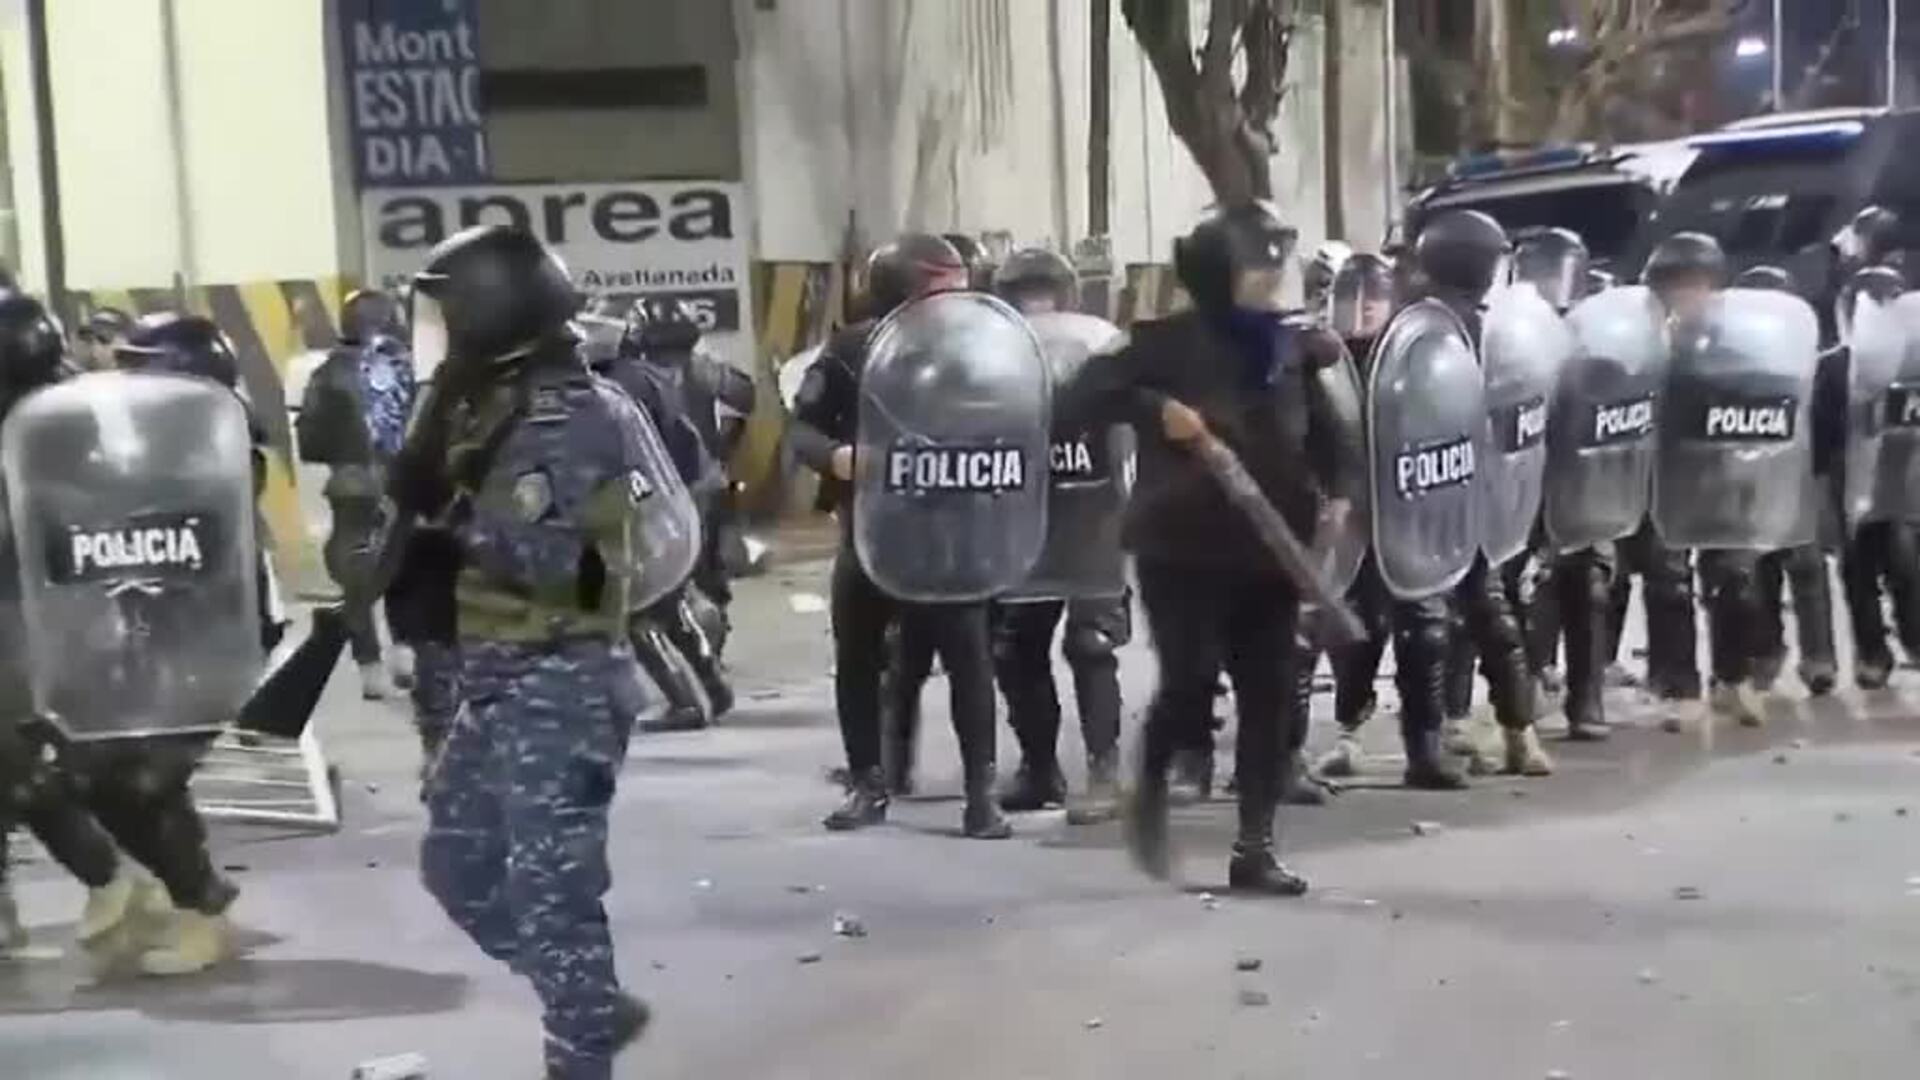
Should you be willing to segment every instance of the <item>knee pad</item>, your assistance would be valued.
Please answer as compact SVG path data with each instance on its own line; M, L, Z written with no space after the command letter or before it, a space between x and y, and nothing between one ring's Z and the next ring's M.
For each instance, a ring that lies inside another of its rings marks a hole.
M1077 667L1084 665L1103 665L1115 663L1118 644L1102 628L1087 625L1069 624L1063 638L1063 652L1069 663Z

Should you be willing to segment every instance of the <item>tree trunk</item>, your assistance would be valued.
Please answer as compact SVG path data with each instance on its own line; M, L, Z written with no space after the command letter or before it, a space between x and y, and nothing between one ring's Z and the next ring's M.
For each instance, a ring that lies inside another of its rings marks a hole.
M1484 116L1480 129L1494 144L1512 144L1519 141L1512 106L1514 96L1511 47L1511 23L1506 0L1477 0L1475 23L1479 45L1479 63L1482 76L1482 107Z
M1343 35L1342 4L1336 1L1325 4L1322 51L1323 181L1324 187L1327 236L1339 238L1347 235L1344 200L1344 157L1341 82Z

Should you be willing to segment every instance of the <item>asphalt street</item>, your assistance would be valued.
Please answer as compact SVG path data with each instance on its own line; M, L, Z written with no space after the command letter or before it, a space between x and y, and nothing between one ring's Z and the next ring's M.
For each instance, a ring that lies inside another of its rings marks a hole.
M1561 774L1546 780L1484 779L1463 795L1400 791L1388 684L1366 779L1326 808L1287 811L1281 834L1289 859L1315 886L1302 901L1243 900L1221 893L1233 808L1224 800L1176 812L1186 878L1178 888L1147 882L1127 865L1117 826L1068 827L1061 812L1022 816L1009 843L959 839L958 769L940 680L929 686L921 790L884 828L830 836L817 823L838 797L823 777L841 756L831 712L823 563L814 559L741 584L733 648L742 706L712 732L636 737L614 814L612 915L625 980L656 1007L656 1026L617 1075L668 1078L1331 1078L1701 1080L1912 1077L1920 1034L1920 676L1903 671L1891 692L1810 702L1789 675L1760 733L1703 725L1669 735L1636 690L1613 690L1610 705L1627 727L1605 746L1560 744L1557 719L1543 721ZM537 1008L527 987L461 938L417 884L417 749L402 702L363 703L344 664L318 720L327 751L344 775L344 828L329 837L240 826L219 829L218 856L245 889L235 912L249 946L244 960L200 978L93 986L74 960L48 959L0 968L0 1080L344 1080L359 1062L409 1052L425 1055L434 1078L525 1080L538 1074ZM43 862L21 868L21 904L38 944L65 944L82 900L78 888ZM1125 654L1129 735L1151 685L1151 653L1138 641ZM1330 697L1316 696L1316 747L1331 741ZM1013 739L1002 732L1002 768L1013 766Z

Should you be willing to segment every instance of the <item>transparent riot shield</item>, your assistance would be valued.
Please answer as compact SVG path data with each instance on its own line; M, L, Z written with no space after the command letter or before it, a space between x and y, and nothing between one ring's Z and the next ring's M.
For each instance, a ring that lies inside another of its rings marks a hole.
M696 563L703 544L701 515L651 417L641 408L638 455L629 479L633 511L627 523L627 556L631 565L633 594L628 600L635 610L647 608L685 583Z
M1449 590L1463 578L1480 552L1478 486L1488 435L1484 380L1464 329L1453 313L1435 299L1409 305L1394 317L1377 348L1368 393L1368 439L1374 501L1373 516L1374 551L1383 580L1394 596L1411 601Z
M1920 293L1907 293L1896 300L1891 310L1903 334L1903 347L1897 373L1886 394L1882 440L1870 518L1898 522L1920 522Z
M1044 349L1024 320L1002 301L978 293L939 293L897 309L874 333L862 373L852 512L855 550L866 572L882 590L905 601L969 602L997 595L1025 581L1043 549L1047 531L1051 380Z
M1050 484L1046 514L1047 534L1044 549L1028 578L1005 594L1007 600L1106 598L1121 596L1126 590L1125 561L1120 532L1131 477L1134 448L1133 432L1122 424L1089 430L1054 430L1049 454ZM1105 320L1081 313L1051 312L1029 316L1026 320L1043 347L1054 387L1058 388L1123 340L1122 331Z
M1482 549L1492 564L1501 565L1526 550L1540 513L1548 456L1548 431L1551 406L1562 369L1573 348L1571 334L1558 314L1532 284L1520 283L1492 294L1483 326L1481 357L1491 436L1483 481L1479 486Z
M1853 295L1847 357L1847 395L1841 493L1841 513L1848 535L1861 523L1874 517L1880 467L1887 429L1889 392L1900 376L1908 344L1908 334L1893 304L1885 303L1862 291Z
M1812 543L1818 516L1807 511L1813 498L1810 409L1818 346L1818 323L1813 309L1799 297L1776 291L1732 289L1717 294L1698 318L1672 327L1672 358L1667 378L1654 492L1653 518L1667 545L1678 548L1772 550Z
M0 489L0 731L32 714L34 709L27 657L26 629L22 610L18 552L4 495Z
M17 551L29 670L36 709L76 741L218 730L229 722L253 689L262 665L251 447L246 411L235 394L214 383L177 374L90 373L36 392L20 403L4 425L4 474Z
M1335 535L1316 538L1324 546L1314 552L1319 561L1317 571L1336 593L1344 594L1353 585L1372 542L1372 514L1373 502L1370 488L1351 506L1344 528ZM1356 412L1364 416L1365 393L1354 358L1345 354L1344 347L1340 360L1322 373L1324 392L1346 398L1351 401ZM1361 460L1341 463L1351 468L1354 475L1366 475L1367 463ZM1363 445L1358 448L1361 453L1367 452Z
M1548 467L1542 511L1547 535L1556 552L1577 550L1630 535L1646 518L1651 496L1659 399L1665 376L1668 347L1664 313L1649 288L1630 285L1599 292L1578 303L1566 317L1575 348L1562 371L1549 424Z

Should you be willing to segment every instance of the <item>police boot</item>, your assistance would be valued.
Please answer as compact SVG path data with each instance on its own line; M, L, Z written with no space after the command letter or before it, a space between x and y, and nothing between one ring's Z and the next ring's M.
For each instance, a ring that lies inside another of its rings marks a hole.
M995 752L993 718L990 713L986 718L985 731L963 727L959 732L966 803L963 814L963 832L968 838L998 840L1012 836L1012 826L1002 814L995 797ZM1050 762L1047 771L1052 773L1057 771Z
M886 790L894 796L903 797L911 796L915 790L914 776L916 753L915 733L890 723L884 737L883 752Z
M385 667L379 660L359 664L362 699L370 701L383 701L394 692Z
M1078 825L1101 823L1112 819L1118 812L1119 795L1116 754L1112 751L1089 755L1087 789L1085 795L1077 800L1070 799L1067 808L1067 823Z
M105 885L89 890L76 933L76 943L98 968L110 967L132 952L137 944L134 923L139 913L138 897L145 882L124 864L114 878Z
M1530 725L1521 729L1503 729L1504 772L1510 775L1520 775L1530 777L1543 777L1553 775L1554 763L1542 747L1536 728Z
M1891 657L1868 659L1856 659L1854 682L1857 687L1864 691L1875 691L1884 690L1889 684L1892 667Z
M1315 769L1321 776L1333 778L1350 778L1358 775L1364 755L1363 750L1354 732L1342 730L1334 746L1316 762Z
M1772 692L1784 667L1785 659L1784 654L1773 654L1756 658L1752 666L1751 682L1755 691L1760 694L1768 694Z
M1429 730L1417 733L1409 732L1405 737L1408 763L1404 775L1404 782L1407 787L1422 790L1461 790L1468 786L1467 778L1458 768L1449 762L1443 750L1438 732Z
M1215 772L1214 750L1210 746L1204 749L1197 748L1179 751L1173 761L1173 777L1169 791L1171 805L1188 805L1207 802L1212 798Z
M1734 719L1741 727L1755 728L1763 726L1764 720L1759 702L1751 685L1744 681L1731 683L1716 680L1711 687L1710 707L1716 714Z
M231 925L224 914L208 914L190 909L176 911L161 935L162 944L141 954L137 965L143 974L162 977L194 974L208 969L232 955Z
M1832 660L1820 659L1800 662L1798 670L1799 677L1811 696L1822 697L1832 693L1837 683L1837 666Z
M1024 757L1011 783L1000 793L998 801L1001 808L1008 812L1031 812L1063 804L1066 797L1066 781L1057 764L1051 761L1041 763Z
M849 831L884 822L890 802L885 778L880 770L874 769L852 776L845 801L823 820L824 827L831 831Z
M1303 753L1296 752L1288 755L1281 764L1279 778L1279 801L1287 805L1306 806L1321 806L1327 802L1330 791L1329 787L1313 774Z
M1233 891L1275 896L1298 896L1306 891L1306 882L1288 871L1278 863L1273 853L1274 813L1277 793L1272 786L1279 779L1263 770L1256 770L1249 775L1249 783L1257 786L1243 794L1237 806L1238 830L1229 866L1229 886Z

